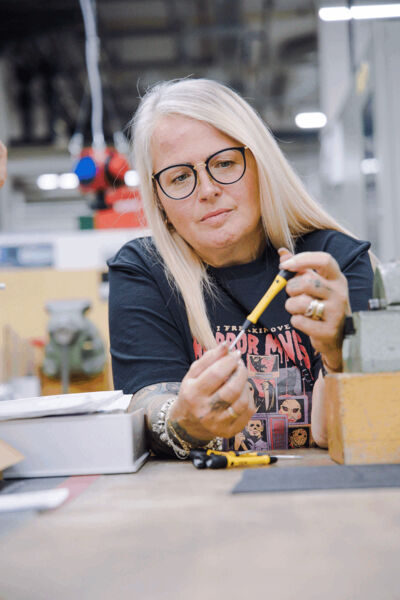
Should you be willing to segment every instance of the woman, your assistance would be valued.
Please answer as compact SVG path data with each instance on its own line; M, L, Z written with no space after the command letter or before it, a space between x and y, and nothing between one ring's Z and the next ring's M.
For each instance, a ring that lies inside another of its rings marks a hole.
M191 448L206 447L234 448L256 410L248 376L257 381L259 390L268 379L282 397L304 397L305 427L319 446L327 446L323 373L342 371L341 349L345 317L352 311L366 308L372 285L372 271L368 253L369 243L352 239L308 194L284 158L267 128L249 104L227 87L213 81L188 79L158 84L145 95L133 121L134 159L140 176L142 199L153 237L128 242L110 262L110 333L115 387L134 394L133 405L144 408L151 446L157 452L186 457ZM234 351L228 351L246 317L264 293L281 267L296 273L260 318L257 325L247 331ZM292 427L286 415L278 413L279 401L274 414L263 415L268 448L288 447Z

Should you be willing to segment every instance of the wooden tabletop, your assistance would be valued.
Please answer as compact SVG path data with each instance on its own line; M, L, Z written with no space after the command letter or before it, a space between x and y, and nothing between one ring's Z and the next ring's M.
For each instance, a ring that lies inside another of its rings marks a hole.
M137 474L100 476L76 498L58 509L32 517L0 539L0 597L7 600L138 599L204 600L245 598L304 599L366 600L400 599L400 584L397 578L400 552L400 488L252 494L230 494L242 475L240 470L198 471L188 462L150 459ZM326 451L316 450L297 450L303 460L282 460L270 468L332 464Z

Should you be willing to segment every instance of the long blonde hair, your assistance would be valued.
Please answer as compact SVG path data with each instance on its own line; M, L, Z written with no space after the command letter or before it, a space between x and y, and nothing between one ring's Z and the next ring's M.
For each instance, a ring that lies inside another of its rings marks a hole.
M268 128L257 113L242 97L226 86L215 81L204 79L183 79L156 84L144 95L132 122L134 163L141 181L141 192L146 216L157 248L164 262L170 284L176 286L183 297L192 334L202 346L208 349L216 345L207 314L204 294L212 292L212 285L208 278L205 266L200 258L183 238L166 224L159 201L154 190L152 175L153 169L151 151L152 136L160 118L171 114L180 115L206 122L250 149L257 163L262 221L266 237L275 248L286 247L293 251L296 238L308 232L318 229L331 229L346 232L308 193L300 180L286 160Z

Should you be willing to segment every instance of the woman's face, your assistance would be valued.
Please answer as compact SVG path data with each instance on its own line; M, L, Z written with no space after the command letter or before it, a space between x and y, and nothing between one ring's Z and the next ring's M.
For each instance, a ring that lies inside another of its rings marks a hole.
M226 185L218 183L211 178L204 166L197 166L197 186L190 196L181 200L174 200L165 195L157 183L157 193L169 220L177 231L192 247L205 262L217 267L249 262L257 257L263 249L265 241L261 220L258 185L258 175L255 161L250 151L245 150L246 170L244 176L235 183ZM182 163L197 165L215 153L230 147L242 146L238 142L206 123L178 115L168 115L159 121L152 139L153 172L156 173L169 166Z

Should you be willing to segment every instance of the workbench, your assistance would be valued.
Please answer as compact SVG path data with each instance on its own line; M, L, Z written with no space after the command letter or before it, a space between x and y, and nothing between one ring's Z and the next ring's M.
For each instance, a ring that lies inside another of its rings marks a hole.
M24 517L23 521L0 538L0 598L5 600L140 599L203 600L247 598L355 600L400 599L398 568L400 552L400 488L241 494L229 493L242 476L242 470L203 471L195 469L190 462L150 459L137 474L94 476L82 493L56 510ZM319 449L295 450L303 456L302 460L282 460L266 469L332 464L327 452Z

